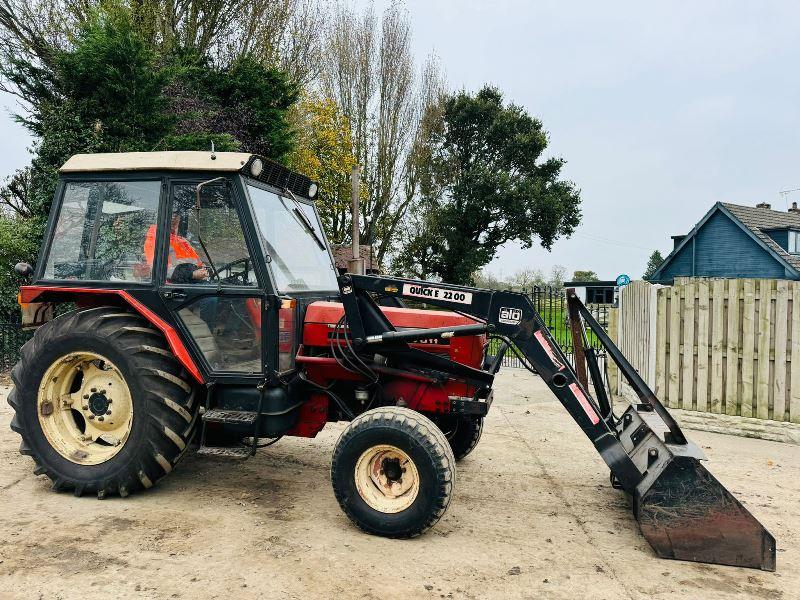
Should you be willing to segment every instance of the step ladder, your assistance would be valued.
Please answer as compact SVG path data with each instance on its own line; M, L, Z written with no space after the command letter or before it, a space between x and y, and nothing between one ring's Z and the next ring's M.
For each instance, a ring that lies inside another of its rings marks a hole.
M209 388L201 417L202 427L200 445L197 451L199 455L223 458L246 459L254 455L258 446L260 423L258 416L261 412L263 400L263 383L258 386L261 393L259 399L257 411L228 410L228 409L210 408L213 387ZM216 423L252 427L252 444L227 447L206 446L207 423Z

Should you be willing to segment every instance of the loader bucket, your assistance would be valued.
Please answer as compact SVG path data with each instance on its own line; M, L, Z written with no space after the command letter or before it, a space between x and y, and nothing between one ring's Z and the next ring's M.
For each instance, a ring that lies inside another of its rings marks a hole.
M615 427L620 444L632 462L643 475L637 482L615 481L633 497L634 514L644 535L659 557L744 567L775 571L776 546L774 538L760 523L700 462L706 458L699 446L684 438L679 444L673 440L669 429L659 415L648 405L629 406Z
M686 438L678 424L578 299L570 298L570 303L576 359L588 365L599 401L597 408L618 442L603 441L601 452L612 470L612 482L633 496L634 514L644 535L659 557L761 569L773 572L776 568L776 540L764 527L700 462L706 458L698 446ZM602 385L594 353L583 346L584 336L578 321L579 316L594 333L640 400L640 404L629 406L617 420ZM578 371L577 378L587 388L587 373ZM607 450L616 447L614 454Z
M660 557L709 563L755 568L774 572L776 567L775 539L728 490L694 457L674 457L648 489L638 496L635 505L635 515L644 536Z

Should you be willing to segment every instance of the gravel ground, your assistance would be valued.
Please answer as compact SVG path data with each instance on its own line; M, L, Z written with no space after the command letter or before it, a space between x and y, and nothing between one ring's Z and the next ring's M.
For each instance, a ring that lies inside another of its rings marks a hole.
M710 470L750 508L778 539L778 571L774 573L657 559L639 532L625 495L609 487L606 467L587 440L539 380L523 371L508 369L498 377L495 403L487 419L482 442L471 456L460 463L453 501L443 520L423 537L406 541L387 540L360 533L339 510L328 481L329 456L342 425L331 425L314 440L286 439L244 463L233 463L189 455L172 474L147 493L101 501L51 492L46 478L32 475L32 460L18 454L19 437L8 428L12 410L2 401L0 417L0 598L226 598L635 598L800 598L800 446L693 431L690 436L707 451Z

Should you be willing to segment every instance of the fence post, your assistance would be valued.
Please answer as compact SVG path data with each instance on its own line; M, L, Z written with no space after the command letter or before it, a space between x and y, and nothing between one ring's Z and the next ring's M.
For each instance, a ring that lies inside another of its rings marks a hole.
M646 375L646 380L647 384L651 389L655 389L656 385L657 340L658 302L658 286L652 285L648 290L649 294L647 311L649 323L648 347L647 351L648 355L648 371Z
M609 336L619 348L620 347L619 338L619 307L609 309L608 316L608 332ZM609 388L614 396L619 394L619 371L616 363L612 360L607 360L606 364L608 367Z

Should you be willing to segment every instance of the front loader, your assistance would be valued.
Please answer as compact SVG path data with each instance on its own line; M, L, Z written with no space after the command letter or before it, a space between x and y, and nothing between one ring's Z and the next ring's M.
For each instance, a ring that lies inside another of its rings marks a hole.
M574 369L526 295L390 277L338 274L313 201L317 187L311 180L255 155L239 153L165 152L73 156L63 167L37 268L18 264L18 273L34 280L19 292L25 324L37 329L12 372L12 428L22 436L21 452L34 458L37 473L49 476L55 489L103 497L149 488L174 468L193 442L202 456L245 459L284 436L314 437L328 422L349 421L334 447L331 470L334 493L344 512L366 532L391 537L414 537L437 523L452 498L456 463L477 446L493 399L492 383L507 351L517 353L525 366L540 376L609 466L611 484L629 494L643 534L660 557L775 570L775 539L698 461L705 459L571 290L567 295L575 352ZM585 341L588 327L638 395L639 402L617 415L604 388L595 352ZM402 300L417 301L439 310L407 308Z

